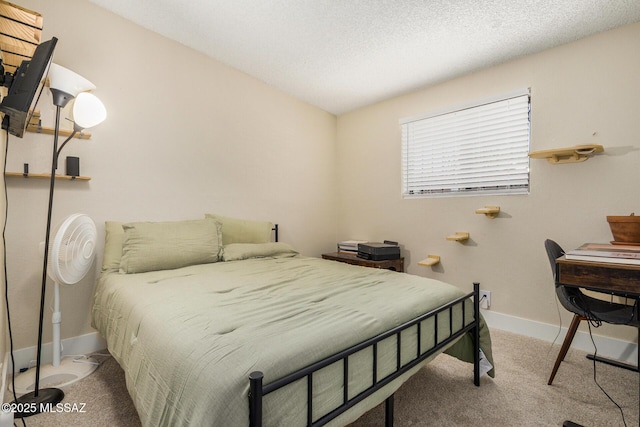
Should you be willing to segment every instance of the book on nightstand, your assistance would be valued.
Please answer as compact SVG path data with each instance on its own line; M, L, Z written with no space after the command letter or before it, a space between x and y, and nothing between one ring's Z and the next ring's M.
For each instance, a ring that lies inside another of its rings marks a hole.
M573 260L599 262L605 262L623 264L631 264L640 265L640 246L630 245L620 245L592 243L586 243L576 249L565 252L565 258L569 260Z
M338 242L337 246L338 252L354 254L354 255L358 253L358 244L367 243L367 241L359 240L346 240L344 241Z

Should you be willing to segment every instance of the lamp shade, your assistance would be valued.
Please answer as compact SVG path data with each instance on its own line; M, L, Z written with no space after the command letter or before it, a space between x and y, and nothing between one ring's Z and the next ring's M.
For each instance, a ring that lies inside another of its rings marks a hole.
M80 92L77 96L74 102L72 113L72 118L74 122L74 126L76 130L88 129L97 125L104 121L107 115L105 105L94 95L87 92Z
M67 104L69 100L75 97L82 92L95 89L95 85L83 77L68 69L59 65L52 63L49 70L48 76L50 85L50 89L53 95L55 105L63 107Z

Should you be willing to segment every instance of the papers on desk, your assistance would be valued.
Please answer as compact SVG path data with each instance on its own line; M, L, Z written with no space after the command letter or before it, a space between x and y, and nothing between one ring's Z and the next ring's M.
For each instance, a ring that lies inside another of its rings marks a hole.
M586 243L576 249L566 252L565 255L566 259L571 260L625 264L640 265L640 246L603 244L593 243Z

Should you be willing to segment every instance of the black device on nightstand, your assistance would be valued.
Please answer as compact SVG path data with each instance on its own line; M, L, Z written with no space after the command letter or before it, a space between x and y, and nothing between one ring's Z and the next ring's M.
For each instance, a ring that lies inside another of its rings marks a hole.
M357 256L364 259L376 261L400 259L400 248L396 242L385 241L384 243L372 242L358 244L358 251Z

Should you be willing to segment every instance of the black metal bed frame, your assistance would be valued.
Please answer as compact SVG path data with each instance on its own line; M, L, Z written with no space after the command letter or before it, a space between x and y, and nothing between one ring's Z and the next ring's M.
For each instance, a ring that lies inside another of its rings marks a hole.
M416 366L420 363L467 332L473 332L474 352L474 385L479 386L480 370L479 283L474 283L472 292L392 329L312 364L269 384L263 385L264 374L259 371L252 372L249 376L250 385L249 396L250 427L261 427L263 420L262 406L264 396L303 378L307 377L307 426L322 426ZM343 404L315 420L313 418L313 376L318 370L342 360L343 368ZM368 347L372 348L372 371L373 385L353 397L349 398L348 381L350 356ZM392 373L381 379L377 379L377 347L379 342L396 335L396 368ZM417 353L409 362L402 364L401 343L401 333L415 326L416 331ZM421 338L422 322L430 318L434 318L434 346L421 352ZM449 311L449 336L438 342L438 313ZM389 427L393 426L394 394L385 400L385 425ZM453 308L460 305L462 312L462 326L454 331L453 322ZM465 303L469 298L473 298L474 313L472 322L466 325Z

